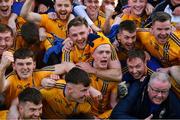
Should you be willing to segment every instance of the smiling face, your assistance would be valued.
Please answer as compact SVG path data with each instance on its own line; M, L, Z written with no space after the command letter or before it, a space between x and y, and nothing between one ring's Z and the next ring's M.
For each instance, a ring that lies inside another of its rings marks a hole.
M111 51L112 53L111 46L108 44L103 44L105 45L101 45L95 49L94 54L93 52L92 56L94 60L94 67L100 69L107 69L109 61L110 61L111 57Z
M72 6L70 0L56 0L54 7L57 14L59 18L59 19L65 21L63 20L68 20L70 15L72 11Z
M89 32L89 28L84 25L79 25L81 26L72 26L69 30L69 36L73 41L78 48L79 49L84 49L87 44L87 40Z
M162 82L157 80L153 82L153 83L148 86L148 94L151 101L155 104L160 104L167 99L170 87L169 82Z
M139 16L142 15L142 14L145 9L147 2L147 0L128 0L128 5L131 6L131 12L135 15Z
M24 103L19 105L20 118L21 117L23 119L34 119L32 120L37 119L38 120L38 118L39 120L42 113L42 103L40 103L37 105L31 102L28 101Z
M135 57L137 58L132 58L131 60L127 59L127 64L129 73L136 79L138 79L142 78L143 74L144 76L147 70L145 69L147 69L146 65L146 61L145 63L142 59Z
M135 47L136 35L136 31L131 33L126 30L124 30L120 31L117 35L117 38L119 42L120 42L123 47L124 48L129 51L130 50L134 49Z
M36 65L32 58L19 59L17 58L13 64L13 69L17 72L18 76L22 79L26 79L31 76L32 76L33 72L34 68L35 70Z
M115 9L115 0L103 0L101 7L101 9L104 13L105 11L105 7L109 5L112 5Z
M4 33L0 33L0 54L1 56L3 52L8 50L8 49L12 47L13 43L13 35L12 37L11 32L2 32Z
M167 41L169 37L169 35L172 31L172 26L170 21L168 20L164 22L157 21L153 23L155 24L152 25L151 32L155 37L157 41L161 44L165 44Z
M69 92L69 97L73 100L79 103L83 103L84 102L86 97L89 96L89 87L90 86L86 87L82 84L74 84L70 83L70 85L68 82L67 88Z
M99 4L99 0L84 0L84 4L86 7L86 11L89 17L90 17L93 16L91 17L97 16L100 8Z
M13 3L13 0L0 0L0 16L3 17L9 17L11 13L11 7Z

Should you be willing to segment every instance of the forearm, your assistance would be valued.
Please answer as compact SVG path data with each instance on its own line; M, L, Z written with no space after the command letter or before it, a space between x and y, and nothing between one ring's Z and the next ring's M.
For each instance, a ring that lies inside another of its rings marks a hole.
M87 14L85 10L85 6L84 8L83 5L79 5L74 7L74 11L77 15L82 17L86 19L85 20L89 23L88 24L90 27L93 23L94 24Z
M17 106L19 102L17 97L16 99L14 99L9 109L8 116L7 115L8 120L11 119L19 119L19 114Z
M60 64L54 65L54 73L57 74L61 75L66 73L74 67L75 67L75 64L73 63L67 62L65 62Z
M109 81L116 82L120 82L122 78L121 68L120 70L120 68L112 68L114 69L109 69L105 70L95 69L94 74L98 77L104 80Z
M180 83L180 76L179 78L180 72L180 66L171 66L173 67L169 68L169 72L174 79L178 82L179 85Z
M111 17L108 17L105 22L104 25L104 33L107 34L110 32L111 25L110 24Z
M2 65L0 65L0 72L1 70L0 75L0 93L2 93L4 88L5 82L5 74L6 68Z
M26 1L23 6L21 10L20 15L21 16L26 19L28 18L29 12L31 12L31 7L34 1L35 0L26 0Z

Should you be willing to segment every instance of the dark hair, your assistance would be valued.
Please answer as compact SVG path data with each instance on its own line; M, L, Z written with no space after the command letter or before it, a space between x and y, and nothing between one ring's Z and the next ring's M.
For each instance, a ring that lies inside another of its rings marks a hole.
M14 56L14 62L16 59L20 59L31 58L35 61L35 55L33 51L27 48L21 48L17 50L16 50L13 56Z
M89 86L91 81L87 73L83 70L79 68L75 67L73 68L65 75L65 79L66 83L80 84L80 83L84 85L86 87L88 87Z
M130 50L128 53L128 59L130 60L135 58L139 58L143 61L145 61L146 57L145 52L144 51L139 49L134 49L136 50Z
M19 102L22 103L27 102L31 102L37 105L41 103L42 101L42 96L39 90L38 90L34 88L32 88L28 87L24 89L18 96Z
M68 32L69 30L72 26L77 26L86 25L84 26L88 27L88 25L87 21L83 18L79 16L77 17L76 17L69 22L68 27Z
M132 33L136 31L136 25L134 21L130 20L126 20L124 21L123 21L120 23L118 32L122 32L124 30L129 31L127 32Z
M38 26L34 23L30 22L27 22L23 24L21 28L21 33L22 37L25 41L27 45L38 44L40 42L39 37L39 30Z
M152 17L152 23L153 25L156 21L163 22L168 21L168 19L171 23L171 17L168 13L161 11L160 12L156 12Z
M0 33L9 32L11 33L11 36L13 36L13 31L8 25L0 23Z

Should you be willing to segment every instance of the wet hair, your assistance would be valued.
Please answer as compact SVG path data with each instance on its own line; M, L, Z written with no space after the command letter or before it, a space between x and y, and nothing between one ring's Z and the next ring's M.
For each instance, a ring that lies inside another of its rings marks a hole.
M83 70L79 68L75 67L73 68L65 75L65 79L66 83L81 84L85 85L84 86L84 87L88 87L90 85L91 81L87 73Z
M86 25L84 26L88 27L88 25L87 21L83 18L79 16L77 17L76 17L69 22L68 27L68 32L69 30L72 26L77 26Z
M171 17L168 13L161 11L160 12L156 12L152 17L152 23L153 25L156 21L163 22L168 21L168 19L171 23Z
M118 32L122 32L124 30L130 32L128 33L132 33L136 31L136 25L134 21L130 20L124 20L126 21L122 21L119 26Z
M13 35L13 31L8 25L0 23L0 33L10 32L11 34L12 37Z
M21 33L22 37L25 41L27 45L38 44L39 44L40 41L39 36L39 30L38 26L34 23L30 22L27 22L23 24L21 28Z
M35 89L37 88L32 88L28 87L24 89L18 96L19 101L20 103L31 102L35 104L36 105L40 104L42 101L42 95L39 90Z
M147 60L146 59L146 56L144 51L139 49L134 49L136 50L130 50L128 53L128 59L131 60L135 58L139 58L143 61Z
M16 50L13 56L14 56L14 61L17 59L21 59L32 58L35 62L35 55L33 51L27 48L21 48L17 50Z

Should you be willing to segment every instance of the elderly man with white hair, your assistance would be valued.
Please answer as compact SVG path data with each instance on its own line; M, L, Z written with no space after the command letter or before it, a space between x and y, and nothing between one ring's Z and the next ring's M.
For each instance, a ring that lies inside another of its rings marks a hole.
M160 72L156 72L151 75L149 82L147 81L142 81L144 82L137 81L130 87L128 95L118 103L112 112L111 117L113 119L128 119L132 118L141 119L159 119L157 118L166 119L176 119L180 118L180 102L179 100L171 90L171 86L169 74Z

